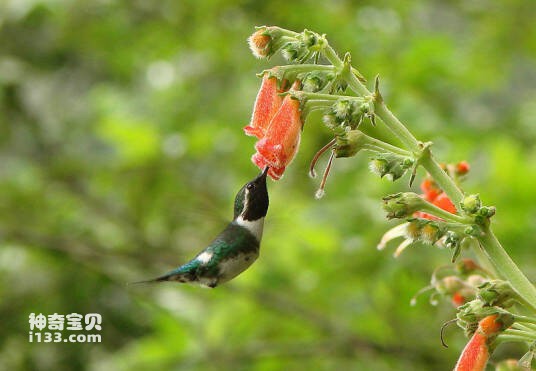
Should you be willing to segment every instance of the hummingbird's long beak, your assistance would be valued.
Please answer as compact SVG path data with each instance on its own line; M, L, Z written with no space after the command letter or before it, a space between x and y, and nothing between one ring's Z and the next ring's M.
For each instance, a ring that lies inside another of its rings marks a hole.
M260 174L251 182L266 182L267 175L269 168L269 166L266 166L261 174Z

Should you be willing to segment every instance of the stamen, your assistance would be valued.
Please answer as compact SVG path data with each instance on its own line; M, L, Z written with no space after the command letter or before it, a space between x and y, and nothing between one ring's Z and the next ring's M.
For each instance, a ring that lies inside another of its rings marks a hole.
M335 157L335 150L332 150L331 154L330 156L325 170L319 188L314 196L318 199L322 198L325 192L324 191L325 185L331 169L333 161Z
M316 177L316 173L314 169L318 160L319 160L320 156L336 143L336 139L335 138L332 140L320 149L314 156L311 162L310 167L309 174L311 178L315 178Z
M425 293L434 289L434 286L430 285L420 289L411 299L410 302L410 306L415 306L417 302L417 297Z
M446 327L453 323L457 321L457 318L455 318L444 323L441 327L440 333L440 337L442 345L446 348L448 348L448 346L444 340L444 331Z

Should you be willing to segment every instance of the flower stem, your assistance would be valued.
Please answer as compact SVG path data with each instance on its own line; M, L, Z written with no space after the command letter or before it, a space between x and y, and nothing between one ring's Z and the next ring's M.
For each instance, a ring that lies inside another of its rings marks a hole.
M423 206L419 210L433 215L454 223L464 224L468 225L468 221L466 217L454 214L451 213L436 206L429 202L422 200L424 201Z
M367 144L371 147L366 149L368 149L378 151L385 151L402 156L407 157L411 157L412 155L411 153L405 150L385 142L379 140L369 136L365 136L367 140Z
M480 236L477 237L489 259L495 267L500 277L510 282L512 287L523 300L530 306L532 310L536 312L536 289L511 259L499 242L488 225Z
M439 186L447 195L456 207L459 212L460 210L460 203L464 197L463 193L457 186L453 180L440 166L434 159L431 153L427 152L429 153L420 158L420 163L427 171L434 180Z
M375 113L384 123L390 131L401 140L404 145L411 151L415 151L419 150L419 143L417 140L405 126L395 117L382 100L377 100L375 103ZM344 63L338 56L331 46L327 45L323 50L324 56L337 68L343 70L344 77L351 89L361 96L370 96L372 94L350 69L346 71L343 68Z
M534 341L534 339L516 335L505 334L501 334L495 339L499 342L530 342Z

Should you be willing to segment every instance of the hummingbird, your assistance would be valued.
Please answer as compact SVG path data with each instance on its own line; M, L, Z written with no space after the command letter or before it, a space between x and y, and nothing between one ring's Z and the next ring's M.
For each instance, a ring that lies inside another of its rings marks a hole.
M227 226L209 245L190 261L167 273L152 280L136 282L141 283L172 281L184 283L196 283L202 286L213 288L234 278L247 269L258 258L264 223L264 219L267 213L269 202L266 181L267 174L269 167L266 167L261 174L244 185L236 195L234 203L234 218Z

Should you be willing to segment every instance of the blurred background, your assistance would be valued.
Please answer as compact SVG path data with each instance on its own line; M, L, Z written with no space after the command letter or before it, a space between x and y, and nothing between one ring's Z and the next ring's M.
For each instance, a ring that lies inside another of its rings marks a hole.
M127 287L128 282L155 277L195 256L231 218L234 194L258 172L250 162L254 141L241 132L249 120L259 81L255 74L282 61L256 61L245 43L256 25L277 25L299 31L308 28L326 35L339 54L351 51L354 64L369 80L380 73L384 97L393 111L423 141L433 140L437 157L444 162L470 161L473 168L464 188L497 208L495 231L514 259L532 280L536 280L533 248L536 229L536 2L528 0L478 1L280 1L4 0L0 2L0 354L0 370L151 370L450 370L466 340L456 325L446 331L447 350L440 345L439 327L456 314L448 298L431 307L426 296L410 307L410 298L428 283L433 269L450 261L450 251L416 245L394 260L392 248L378 253L376 246L383 233L397 222L387 222L380 207L380 197L407 188L407 177L394 184L369 174L367 153L336 161L323 199L313 199L319 180L307 177L308 163L316 151L331 138L319 121L307 122L298 156L281 181L269 183L271 203L259 260L237 279L214 290L169 284ZM32 313L100 313L103 317L101 344L28 343L28 315ZM526 349L502 346L493 358L521 357Z

